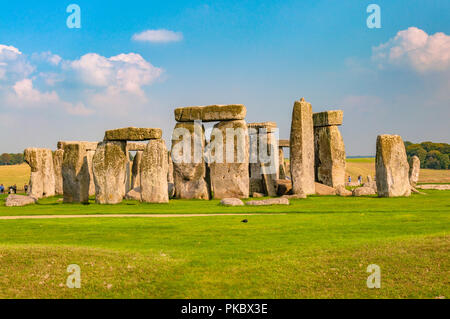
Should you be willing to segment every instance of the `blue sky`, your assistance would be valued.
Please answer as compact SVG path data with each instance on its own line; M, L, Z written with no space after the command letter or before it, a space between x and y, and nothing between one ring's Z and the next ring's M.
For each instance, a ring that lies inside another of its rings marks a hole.
M289 136L291 111L294 101L302 97L311 102L314 112L340 108L344 110L344 124L341 128L348 155L374 154L377 134L400 134L405 140L450 142L450 2L446 0L348 1L169 1L27 1L3 3L0 14L0 62L0 126L7 137L0 140L0 152L20 152L27 146L55 148L57 140L101 140L106 129L128 126L161 127L168 143L174 126L173 109L178 106L240 103L247 105L247 122L274 121L279 125L281 139ZM134 40L132 36L149 31L166 30L179 37L166 42ZM381 29L368 29L366 7L373 2L381 7ZM66 8L71 2L81 7L81 29L68 29Z

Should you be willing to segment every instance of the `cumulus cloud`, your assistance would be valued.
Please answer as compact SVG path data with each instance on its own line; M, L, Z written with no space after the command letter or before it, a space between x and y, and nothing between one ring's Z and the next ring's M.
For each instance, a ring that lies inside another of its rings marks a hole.
M382 67L388 64L412 68L414 70L421 73L431 71L446 71L450 70L450 37L444 33L438 32L433 35L429 35L424 31L415 27L410 28L398 32L396 36L385 43L373 48L373 59Z
M146 42L159 43L177 42L182 40L184 35L180 32L176 32L168 30L163 29L159 29L157 30L147 30L133 35L132 39L136 41Z
M18 79L22 79L28 76L34 71L34 67L29 63L24 55L16 48L12 46L4 45L0 45L0 80L10 80L14 82Z
M142 95L142 86L148 85L155 81L164 71L160 68L155 67L144 59L141 55L133 53L126 54L122 54L108 58L94 53L90 53L83 56L78 60L71 62L72 69L76 71L81 81L88 85L96 87L104 88L108 91L113 92L127 92Z
M32 55L32 59L36 60L37 61L43 61L55 66L59 65L61 63L62 59L59 55L51 53L50 51L46 51L48 52L34 53Z

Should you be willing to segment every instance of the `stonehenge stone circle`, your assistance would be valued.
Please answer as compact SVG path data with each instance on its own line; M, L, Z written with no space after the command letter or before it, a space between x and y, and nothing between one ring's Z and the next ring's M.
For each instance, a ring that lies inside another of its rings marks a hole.
M416 156L412 156L410 160L410 168L409 175L410 183L412 186L416 186L419 180L420 170L420 159Z
M136 189L134 188L140 187L140 165L142 158L143 151L137 151L133 160L133 162L131 172L131 189Z
M64 156L64 150L60 149L57 149L53 154L54 176L55 174L55 194L58 195L63 195L63 184L62 167Z
M62 166L64 203L88 203L89 199L90 176L89 167L87 156L86 144L82 142L72 142L63 144L64 149L64 153Z
M380 135L377 137L376 150L376 181L378 193L380 197L410 196L411 192L411 187L409 179L409 167L405 147L402 138L397 135Z
M129 127L127 128L122 128L110 130L106 131L104 139L106 141L141 141L155 139L160 139L162 136L162 130L158 128L143 128Z
M163 139L151 139L149 142L145 151L143 151L141 162L140 176L141 188L141 201L149 203L168 203L169 199L168 192L168 183L167 179L168 169L168 152Z
M213 197L217 199L230 198L249 198L249 144L247 123L243 120L235 120L233 121L222 121L214 125L210 142L208 146L209 151L207 157L209 160L211 187L213 193ZM227 144L227 139L232 141ZM219 162L216 157L221 157Z
M96 195L96 203L101 204L117 204L121 202L125 195L126 171L127 164L129 160L126 151L126 141L105 141L100 143L99 143L93 158L93 167Z
M314 137L315 159L315 173L316 181L331 187L336 187L340 185L345 185L345 180L346 158L344 141L337 126L326 126L322 127L314 127Z
M296 101L293 108L291 129L290 142L290 156L291 176L293 184L293 194L303 193L307 195L315 193L314 176L314 135L311 103L306 102L303 97L300 101Z
M26 163L28 163L31 168L31 172L29 186L28 194L37 199L44 197L55 196L55 176L52 151L50 149L34 148L28 148L24 150L24 159Z
M175 118L177 122L190 122L198 120L205 122L221 121L240 120L244 120L246 115L246 109L244 105L235 104L237 105L219 105L199 106L195 106L183 107L175 109Z
M205 143L204 126L193 122L181 122L176 124L172 138L172 149L171 153L173 165L173 179L175 191L174 197L182 199L201 199L210 200L210 186L207 181L207 167L203 155L205 147ZM175 136L175 132L179 132L188 135L186 140L186 136ZM198 155L196 159L194 153L197 149ZM190 145L185 145L182 143L190 143ZM189 152L191 153L185 154L182 152Z

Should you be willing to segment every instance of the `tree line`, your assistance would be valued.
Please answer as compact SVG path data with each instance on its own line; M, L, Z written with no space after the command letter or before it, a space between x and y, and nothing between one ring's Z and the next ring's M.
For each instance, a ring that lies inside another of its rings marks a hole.
M417 144L407 141L406 140L405 144L408 160L415 155L420 159L421 168L438 169L450 169L450 145L446 143L442 143L424 142Z
M4 153L0 155L0 165L14 165L23 163L24 161L23 153L16 153L18 154L10 153Z

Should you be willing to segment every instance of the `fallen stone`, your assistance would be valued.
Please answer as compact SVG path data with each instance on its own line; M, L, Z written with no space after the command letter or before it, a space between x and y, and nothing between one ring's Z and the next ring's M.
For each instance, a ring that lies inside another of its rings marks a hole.
M352 191L346 189L345 186L341 185L340 185L336 187L336 195L345 197L354 195L353 194Z
M377 185L375 181L370 181L372 182L367 182L363 184L363 187L369 187L373 188L374 191L377 192Z
M293 184L293 194L302 193L307 194L315 194L314 175L314 136L311 104L306 102L303 98L299 101L296 101L293 108L291 129L290 144L290 154L291 176Z
M226 206L244 206L244 204L242 200L238 198L225 198L220 201L220 203L221 205Z
M27 205L34 204L38 201L36 199L30 196L26 196L20 195L11 194L6 198L5 205L5 206L10 207L26 206Z
M297 194L285 195L281 196L281 198L294 199L306 199L307 197L307 195L302 193L301 194Z
M161 139L162 135L162 130L159 128L141 128L129 127L127 128L123 128L111 130L106 131L104 139L106 141L140 141L156 139Z
M377 137L376 152L376 183L379 197L387 197L410 196L411 192L409 177L409 167L405 147L402 138L397 135L380 135Z
M418 191L415 187L411 186L411 192L416 194L423 195L427 195L429 194Z
M315 173L316 181L325 185L332 187L336 187L340 185L345 185L346 157L344 141L340 132L337 126L327 126L323 127L314 127L315 169Z
M238 105L220 105L198 106L183 107L175 109L175 120L179 122L190 122L198 120L205 122L217 121L240 120L244 120L246 115L246 109L244 105L236 104Z
M255 206L260 206L279 205L289 205L289 200L286 198L269 198L271 199L259 200L255 200L246 202L246 205Z
M149 203L169 203L168 184L167 178L168 172L168 152L164 140L158 139L154 140L150 140L145 151L143 153L141 163L140 179L141 181L141 201Z
M93 168L96 192L96 202L99 204L116 204L121 203L125 195L126 171L128 160L126 153L126 141L106 141L99 144L93 158Z
M252 197L255 198L260 198L265 196L265 194L256 192L253 192Z
M342 125L343 121L343 111L341 110L334 110L332 111L328 111L316 113L313 114L314 127L335 126L337 126Z
M140 201L141 199L141 192L140 187L138 187L131 190L125 195L125 199L130 200L135 200Z
M279 179L278 181L277 179L277 195L280 196L287 195L291 193L292 189L292 181L283 179Z
M31 170L28 195L38 199L44 197L55 196L55 172L54 168L52 151L50 149L34 148L27 148L24 152L24 161L29 164Z
M421 189L434 190L450 190L450 184L424 184L422 185L418 185L415 187Z
M332 187L315 182L315 191L316 195L326 196L329 195L336 195L336 189Z
M416 186L419 180L420 170L420 159L416 156L412 156L409 163L410 167L409 176L410 183L412 186Z
M369 187L360 187L353 190L353 196L357 197L362 196L374 195L376 194L373 188Z

